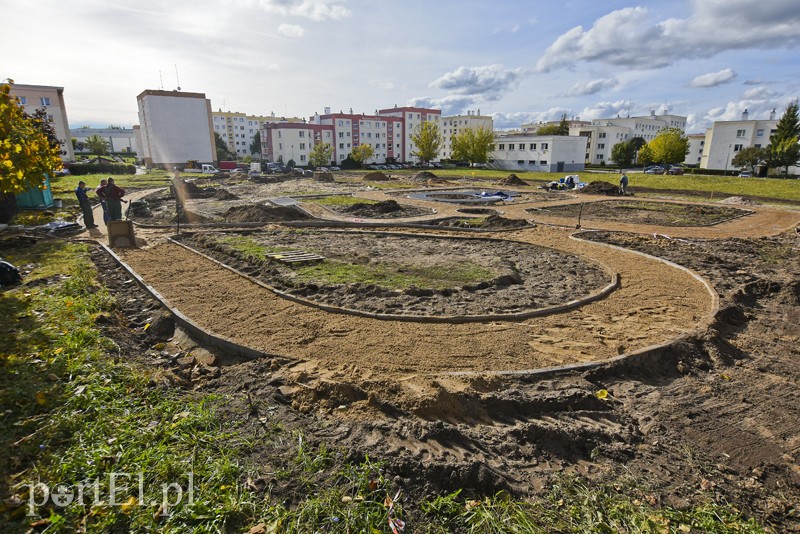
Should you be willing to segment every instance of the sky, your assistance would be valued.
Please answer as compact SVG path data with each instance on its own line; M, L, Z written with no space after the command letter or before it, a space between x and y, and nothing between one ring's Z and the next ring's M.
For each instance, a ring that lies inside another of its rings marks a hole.
M62 86L71 127L131 126L138 123L136 96L148 88L205 93L213 109L267 115L308 117L328 106L334 112L374 113L376 109L410 105L439 108L446 115L474 111L493 116L496 129L518 128L523 123L557 120L563 115L584 120L665 113L688 116L686 133L702 133L716 120L738 120L746 108L751 119L766 119L774 108L779 117L789 102L800 97L800 0L560 0L402 0L0 0L5 46L0 58L0 78L26 84Z

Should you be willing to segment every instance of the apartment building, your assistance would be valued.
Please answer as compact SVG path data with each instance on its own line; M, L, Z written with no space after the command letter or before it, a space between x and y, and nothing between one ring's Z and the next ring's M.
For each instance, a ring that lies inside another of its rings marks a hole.
M378 115L355 114L348 112L331 113L329 108L325 108L323 115L314 115L311 119L313 123L333 127L334 143L334 160L339 164L348 157L354 147L364 144L370 144L374 152L373 157L365 163L381 163L389 161L401 161L399 155L401 151L403 131L403 121Z
M141 143L139 156L147 166L170 169L183 167L187 161L193 160L202 163L215 163L217 159L216 145L213 133L210 100L202 93L156 90L146 90L137 96L137 100Z
M479 109L475 111L468 110L466 115L461 115L445 116L441 118L440 124L440 128L444 141L442 149L439 155L441 159L452 159L452 138L460 132L462 132L466 129L474 129L485 128L493 132L493 117L486 115L481 115Z
M689 134L687 136L689 143L689 151L684 161L684 164L700 168L702 156L704 152L705 139L706 135L704 134Z
M701 157L701 168L717 170L733 169L732 161L738 152L744 148L751 147L761 148L770 145L770 136L775 132L778 121L775 117L775 109L772 113L769 120L750 120L748 111L744 110L739 121L718 121L708 128L704 137L704 151ZM790 173L797 173L797 168L790 167Z
M70 130L70 134L79 146L85 143L88 138L97 135L104 139L108 144L109 148L109 152L129 154L138 152L137 148L135 131L131 128L79 128ZM79 148L75 151L79 153L89 152L88 147Z
M420 159L412 154L416 149L412 142L411 137L419 126L424 123L430 121L440 124L441 116L441 110L412 107L402 107L394 106L393 108L383 109L377 112L378 116L389 118L400 119L400 125L402 132L393 131L394 139L393 161L414 163ZM441 158L441 154L434 160L437 161ZM400 132L400 137L396 136Z
M10 87L10 94L18 98L26 113L31 115L37 110L43 107L46 111L48 120L52 125L65 153L61 155L62 161L74 161L74 153L71 141L70 132L63 92L64 87L19 84L13 83Z
M268 122L263 124L261 131L261 137L262 155L266 161L288 163L293 160L296 166L309 166L309 157L314 145L322 143L332 144L334 139L334 128L330 125L299 123Z
M283 122L288 123L304 123L303 119L296 117L276 117L274 113L268 116L250 115L238 112L224 111L220 109L216 112L212 112L213 131L219 134L226 143L229 151L239 157L243 157L250 154L250 147L255 136L262 128L264 124Z
M584 158L588 139L584 136L540 136L533 133L518 131L496 133L494 143L490 157L492 168L514 171L571 172L582 171L585 167Z

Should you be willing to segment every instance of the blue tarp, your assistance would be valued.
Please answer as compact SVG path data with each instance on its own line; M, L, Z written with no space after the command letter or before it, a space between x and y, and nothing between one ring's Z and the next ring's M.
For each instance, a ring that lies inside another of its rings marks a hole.
M49 176L46 175L44 189L40 189L34 186L27 191L23 193L16 195L17 208L26 208L30 209L41 208L49 208L54 205L54 201Z

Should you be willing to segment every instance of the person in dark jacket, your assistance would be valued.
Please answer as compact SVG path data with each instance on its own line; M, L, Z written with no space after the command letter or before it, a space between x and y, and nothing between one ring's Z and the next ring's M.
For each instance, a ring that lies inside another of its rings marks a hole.
M123 201L122 199L125 194L125 190L117 186L116 185L113 178L109 178L105 189L106 201L108 205L109 215L111 221L122 220L122 211L121 204Z
M103 221L107 224L110 218L106 196L105 190L107 185L107 180L103 179L98 186L95 191L97 196L100 201L101 206L103 211Z
M74 190L84 217L84 223L87 229L95 228L99 227L94 222L92 207L86 192L86 185L84 181L80 181L77 188Z

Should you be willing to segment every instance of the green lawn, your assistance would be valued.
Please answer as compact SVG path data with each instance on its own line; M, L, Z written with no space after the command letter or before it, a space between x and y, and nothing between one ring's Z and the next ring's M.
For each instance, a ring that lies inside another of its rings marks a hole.
M51 184L53 192L56 197L66 194L72 194L77 186L79 181L85 181L88 189L93 189L97 187L102 179L113 177L117 185L126 189L145 189L163 187L167 186L172 178L172 174L161 170L151 170L148 174L142 175L131 175L127 174L121 175L95 174L91 174L80 176L69 175L61 177L51 178Z

